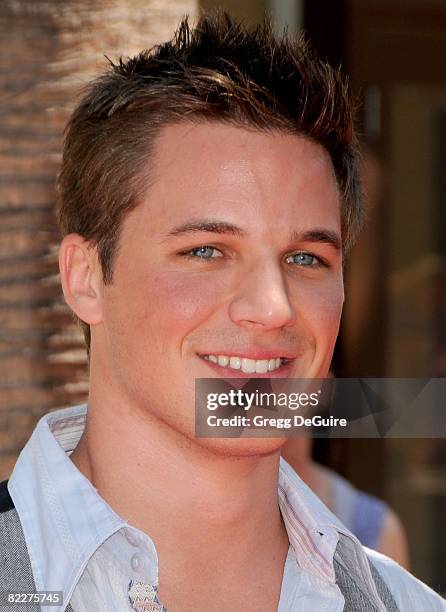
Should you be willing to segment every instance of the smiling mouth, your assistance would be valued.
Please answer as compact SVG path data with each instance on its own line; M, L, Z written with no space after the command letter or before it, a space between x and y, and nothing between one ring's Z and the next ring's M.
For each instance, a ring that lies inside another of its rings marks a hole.
M247 374L267 374L275 371L284 365L285 365L293 360L283 357L260 360L256 360L248 358L235 356L217 355L201 355L201 358L228 369L237 370Z

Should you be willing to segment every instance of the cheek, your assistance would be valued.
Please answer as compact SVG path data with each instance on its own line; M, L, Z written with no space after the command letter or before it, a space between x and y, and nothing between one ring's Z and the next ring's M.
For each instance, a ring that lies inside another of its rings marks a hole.
M298 311L306 322L313 335L321 345L333 342L337 335L343 306L343 285L342 280L337 279L325 284L310 283L300 290L299 299L297 299L298 307Z
M189 334L211 315L221 302L223 284L206 275L196 275L174 272L136 274L131 278L129 274L124 281L109 287L106 302L106 318L108 355L112 360L115 373L126 387L139 388L141 381L156 386L166 379L165 361L162 356L169 360L178 356L182 349L184 340Z
M211 314L220 303L223 289L222 284L215 281L208 275L192 275L174 271L162 274L154 274L137 283L137 290L129 293L135 297L132 308L134 321L138 323L140 330L151 334L153 340L158 339L162 342L163 338L180 339L191 331Z

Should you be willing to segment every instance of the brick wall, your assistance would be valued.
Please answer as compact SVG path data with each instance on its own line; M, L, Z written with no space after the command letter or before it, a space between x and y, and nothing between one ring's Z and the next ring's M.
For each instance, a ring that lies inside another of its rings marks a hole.
M54 182L59 167L63 127L83 85L107 64L104 55L111 58L132 54L170 37L179 19L185 14L196 15L196 0L3 0L0 16L0 195L0 480L9 476L18 454L39 418L50 409L85 401L88 391L88 373L82 335L75 325L61 295L57 263L58 231L55 220L55 201Z

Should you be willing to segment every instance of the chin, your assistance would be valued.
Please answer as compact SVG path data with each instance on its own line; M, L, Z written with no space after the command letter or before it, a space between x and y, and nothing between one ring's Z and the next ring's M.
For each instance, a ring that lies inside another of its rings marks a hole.
M195 443L202 447L202 448L216 456L225 457L242 458L253 457L263 457L278 453L283 445L287 442L288 438L283 437L265 438L252 438L194 438Z

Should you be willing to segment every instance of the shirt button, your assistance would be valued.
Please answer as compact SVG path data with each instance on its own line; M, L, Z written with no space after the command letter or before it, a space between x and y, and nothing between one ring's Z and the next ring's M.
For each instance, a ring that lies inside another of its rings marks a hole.
M131 558L131 566L134 571L138 573L143 573L146 568L146 561L145 556L140 553L135 553Z

